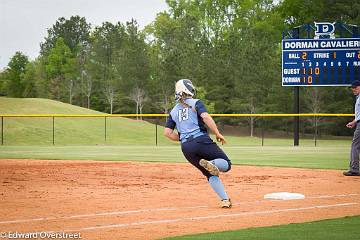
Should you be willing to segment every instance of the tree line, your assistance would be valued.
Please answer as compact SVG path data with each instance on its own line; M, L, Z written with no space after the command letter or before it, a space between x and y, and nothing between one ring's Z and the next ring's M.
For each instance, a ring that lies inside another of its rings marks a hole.
M159 13L152 23L141 30L135 19L125 23L115 23L105 22L98 26L93 27L82 16L73 16L68 19L61 17L48 30L47 36L40 45L41 49L39 55L35 60L31 60L21 52L17 52L10 60L6 69L0 73L0 95L12 97L35 97L52 99L109 113L168 113L174 103L174 83L181 78L191 79L198 90L197 96L204 101L210 112L217 113L291 113L293 109L293 88L281 86L281 40L283 31L305 23L311 23L315 21L339 21L349 24L360 24L360 2L351 0L284 0L280 1L266 0L166 0L170 10ZM346 87L310 87L301 89L301 112L317 113L322 112L333 113L337 112L352 113L353 98ZM317 119L310 118L305 120L311 124L323 124L327 134L348 134L337 119L323 123ZM251 126L251 135L259 119L255 118L241 119L217 119L224 124L247 124ZM285 129L289 119L267 119L267 124L275 129Z

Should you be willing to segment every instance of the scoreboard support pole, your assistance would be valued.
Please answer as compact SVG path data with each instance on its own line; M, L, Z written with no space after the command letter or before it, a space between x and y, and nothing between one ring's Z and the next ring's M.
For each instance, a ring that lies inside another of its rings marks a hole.
M300 90L299 86L295 86L294 89L294 112L295 114L299 114L300 112ZM294 119L294 146L299 146L299 140L300 120L299 116L295 116ZM300 29L299 27L295 27L293 30L293 34L295 39L299 39L300 37ZM306 29L307 31L308 38L310 38L310 29L309 24Z
M295 116L294 119L294 146L299 146L299 134L300 118L299 116ZM295 86L294 89L294 112L295 114L299 114L300 112L300 101L299 86Z

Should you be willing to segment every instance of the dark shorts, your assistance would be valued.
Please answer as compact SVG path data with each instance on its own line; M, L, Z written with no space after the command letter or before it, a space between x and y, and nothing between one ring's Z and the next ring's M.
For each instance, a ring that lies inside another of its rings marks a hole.
M212 160L217 158L221 158L227 161L229 166L228 172L231 168L231 162L227 156L217 144L207 135L202 135L202 136L195 138L190 141L181 144L182 151L186 159L193 165L201 171L203 175L204 175L208 178L212 176L211 174L202 167L199 164L200 159Z

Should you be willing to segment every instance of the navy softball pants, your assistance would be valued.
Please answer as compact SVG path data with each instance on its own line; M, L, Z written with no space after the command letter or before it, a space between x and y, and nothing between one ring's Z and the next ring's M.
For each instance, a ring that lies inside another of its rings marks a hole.
M200 159L213 160L218 158L222 158L228 162L229 167L226 172L231 169L231 162L227 156L217 144L207 135L203 135L181 144L182 151L186 159L193 165L203 173L208 179L212 176L209 172L199 165Z

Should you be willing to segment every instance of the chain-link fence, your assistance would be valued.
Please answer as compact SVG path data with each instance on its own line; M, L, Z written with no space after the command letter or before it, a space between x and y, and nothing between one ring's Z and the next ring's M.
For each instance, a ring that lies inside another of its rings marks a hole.
M46 115L37 114L29 115L3 114L1 118L1 145L170 145L174 143L166 139L162 134L167 116L166 114L144 114L138 115L134 114L96 115L64 115L60 114ZM353 114L211 114L217 123L219 130L224 134L231 144L244 146L293 145L295 117L299 117L299 129L300 145L316 146L336 140L338 141L351 139L352 131L344 126L353 119Z

